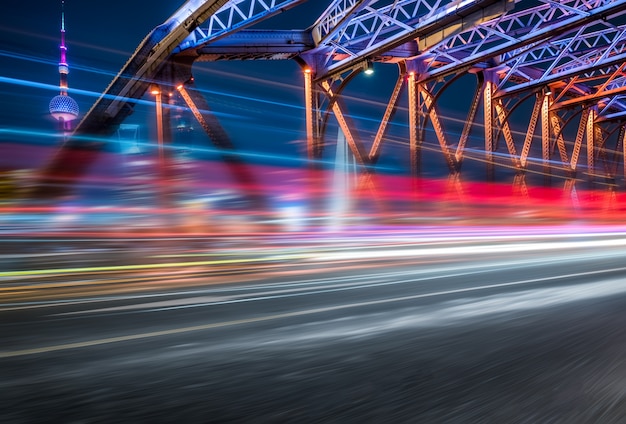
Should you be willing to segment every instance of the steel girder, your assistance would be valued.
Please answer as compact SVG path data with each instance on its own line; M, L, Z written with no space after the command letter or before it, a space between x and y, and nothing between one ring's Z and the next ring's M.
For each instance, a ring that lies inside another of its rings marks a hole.
M248 27L307 1L308 0L229 0L217 12L208 17L208 19L196 26L192 32L176 48L173 53L188 52L201 48L235 32Z
M213 23L212 29L202 41L203 45L252 24L260 21L304 1L300 0L268 1L258 0L189 0L162 24L154 28L139 45L136 50L100 97L94 104L76 127L72 135L44 168L35 195L63 195L66 189L60 189L54 194L46 188L61 180L69 184L84 173L98 155L104 144L93 136L109 136L114 133L121 122L132 113L134 105L144 94L151 83L163 78L159 75L177 53L181 53L181 42L186 47L191 39L197 39L197 28L204 22L208 20ZM241 13L244 2L248 5L247 14ZM221 29L213 31L218 25ZM224 16L230 17L224 21ZM167 83L174 83L170 79Z
M421 147L423 143L423 132L418 130L422 125L422 120L420 114L418 112L419 105L418 104L419 97L418 92L416 72L412 71L409 73L408 84L408 116L409 145L410 165L411 175L415 176L419 175L421 168Z
M445 42L429 51L427 56L431 64L425 79L440 78L451 73L461 72L472 67L494 68L500 76L494 95L498 97L514 95L523 91L536 90L548 85L559 92L552 108L558 109L582 102L590 103L604 96L588 83L602 78L616 85L620 80L611 74L618 71L626 57L626 25L616 25L619 17L626 13L626 1L596 1L591 3L575 1L549 2L526 10L510 12L500 18L476 27L470 31L450 38ZM624 109L624 105L614 98L610 108L603 108L602 116ZM598 87L609 89L610 85L598 83ZM573 98L565 104L564 99L569 97Z
M557 94L551 108L556 110L581 104L591 104L607 97L598 114L598 119L619 119L626 107L620 96L623 92L624 79L622 73L623 62L626 58L626 25L618 25L616 18L625 14L626 2L622 1L607 2L596 1L592 3L572 2L552 2L526 10L510 13L485 25L479 25L473 30L448 39L443 45L435 47L430 53L431 69L426 78L440 78L451 72L458 72L470 66L492 67L501 75L494 95L498 97L514 95L523 91L536 90L549 85Z
M305 113L307 148L307 157L310 162L313 163L321 158L323 144L321 136L321 117L319 103L319 90L317 90L312 80L311 72L304 72L305 96Z
M424 140L425 117L430 117L433 129L440 143L444 157L448 163L451 175L457 175L464 157L465 145L471 128L475 126L484 128L484 152L488 178L494 180L496 164L515 170L517 174L530 171L543 174L547 183L550 176L567 179L576 178L577 173L587 176L589 180L605 179L604 183L615 184L616 170L623 159L623 148L619 143L623 142L623 130L614 149L609 140L612 132L597 125L597 107L569 111L570 116L565 120L563 111L552 110L551 106L554 100L553 93L546 90L537 94L535 103L527 125L528 129L518 145L511 127L511 112L527 100L501 97L494 96L494 88L498 80L498 73L486 70L484 82L480 72L476 93L470 106L463 131L459 137L456 152L452 157L446 139L450 137L442 131L437 119L433 119L431 107L447 88L450 81L445 79L438 82L438 87L430 83L419 83L419 73L409 73L409 145L411 153L411 168L414 174L419 172L419 152ZM579 122L575 139L564 133L566 125ZM530 154L534 140L540 140L540 150L537 158ZM506 144L506 154L498 153L498 137L503 137ZM483 122L474 123L480 102L483 109ZM584 164L579 162L582 150L586 155ZM514 185L526 180L522 177L516 176ZM427 96L420 87L428 84ZM505 157L510 158L510 166L501 160ZM454 160L450 167L451 156Z
M102 140L92 138L96 136L109 136L115 133L118 126L133 110L134 104L140 98L171 56L172 52L195 27L219 10L228 0L189 0L169 18L150 32L139 45L136 50L107 88L79 123L71 135L41 171L32 194L33 197L58 197L66 194L69 185L82 176L97 157L105 144Z
M485 149L488 172L497 144L497 136L503 135L514 167L526 170L536 125L540 122L542 146L541 161L545 174L555 167L575 173L579 169L578 160L584 136L587 142L587 160L586 173L611 179L615 174L606 165L603 170L598 169L598 160L607 164L607 157L612 153L616 161L623 156L618 147L613 151L608 147L606 133L598 124L604 120L625 118L621 102L626 89L623 71L625 27L612 19L625 13L626 3L622 1L612 2L551 2L526 10L510 12L500 18L477 26L470 31L454 36L418 57L427 67L418 77L421 82L440 80L463 73L470 69L488 69L497 76L483 86ZM530 91L536 91L548 86L547 96L541 95L534 107L521 153L518 157L508 120L509 116L502 99ZM562 128L565 124L557 112L561 109L581 105L598 105L592 112L584 110L576 139L573 143L567 141ZM466 136L461 136L455 160L462 162ZM463 132L468 132L473 120L472 107ZM551 158L557 147L562 167ZM568 159L568 146L572 144L572 159Z
M576 0L544 1L530 8L510 10L511 1L466 0L451 2L441 0L335 0L311 28L301 31L277 32L239 31L305 0L270 1L266 0L190 0L169 19L150 33L76 129L78 134L107 135L131 112L134 101L143 95L149 83L158 77L164 63L174 55L191 57L195 60L217 60L223 58L303 58L317 72L309 77L312 91L307 96L312 106L323 84L359 67L368 60L399 62L416 57L424 65L418 74L409 76L409 132L412 168L418 169L419 147L423 141L424 114L410 105L415 104L428 110L447 160L457 171L463 158L464 141L460 141L455 155L451 155L436 110L436 94L420 91L424 84L464 72L471 68L491 68L497 76L485 95L485 86L479 86L463 132L468 134L477 113L480 96L490 109L484 123L491 135L485 150L490 154L497 148L497 129L503 133L511 156L517 157L513 138L508 127L508 111L500 98L550 85L555 87L564 84L549 107L554 111L571 105L600 103L592 115L594 123L604 120L621 119L624 115L621 97L624 83L621 65L626 58L624 50L624 27L612 20L625 12L626 0ZM559 117L547 111L543 161L549 160L552 133L561 133ZM586 129L593 151L603 148L601 129ZM318 156L323 148L320 138L319 118L306 118L315 124L314 156ZM363 165L372 165L379 153L382 134L369 155L361 151ZM527 135L519 160L521 168L526 166L533 134ZM563 162L567 162L564 138L554 135ZM340 120L342 108L338 97L328 90L337 105L334 109ZM56 170L73 159L61 156L55 159ZM573 151L569 167L576 168ZM573 150L580 149L578 137ZM396 108L390 101L388 111ZM84 141L69 142L77 146ZM267 48L268 38L274 45ZM361 150L355 142L353 150Z
M491 78L486 78L483 93L484 138L484 145L487 174L488 180L493 180L494 176L494 165L493 154L495 145L494 128L494 122L493 115L494 117L493 96L494 84Z
M425 115L427 114L435 132L436 137L439 143L441 151L443 155L449 170L453 174L457 172L458 165L454 156L448 144L447 135L443 128L443 124L440 118L440 114L436 105L435 98L431 92L427 88L424 84L420 84L418 89L421 97L420 104L422 104L425 110L421 112Z
M340 95L342 91L352 78L357 75L359 71L354 71L347 77L342 80L328 80L317 83L313 81L311 68L304 68L304 82L306 109L306 125L308 158L313 161L311 166L315 167L315 162L321 159L321 154L324 148L324 134L331 111L344 135L351 152L362 173L359 183L359 189L366 187L375 192L375 184L372 176L375 165L380 155L389 124L397 110L401 91L405 85L406 77L406 65L402 62L399 66L399 75L390 97L371 145L368 149L363 142L358 130L347 113L346 108Z
M372 2L372 0L334 0L312 26L311 31L316 45L322 44L336 36L339 32L344 30L345 25L349 22L362 10Z
M626 59L626 25L615 27L603 21L580 27L573 37L551 40L536 49L527 51L504 63L509 69L500 81L498 96L512 95L525 90L531 90L548 85L555 94L555 101L551 108L555 110L596 103L603 98L611 98L611 104L603 108L599 116L626 109L625 104L615 97L624 92L623 64ZM587 33L588 28L594 30Z
M463 153L471 132L478 110L483 93L484 85L484 78L483 73L478 73L477 76L478 77L477 86L469 111L455 154L455 158L459 171L462 164Z
M512 7L512 0L467 0L457 1L435 0L404 0L386 1L371 0L367 1L335 1L312 28L313 37L317 44L315 48L304 53L303 56L323 56L323 60L315 70L317 80L330 79L344 72L364 65L367 60L392 61L412 57L419 54L419 48L426 48L443 38L459 31L501 15ZM420 46L416 41L421 38Z
M404 64L400 64L400 72L389 101L386 108L379 127L374 138L368 157L369 161L373 164L375 164L379 158L384 137L388 128L389 121L391 121L397 110L398 101L402 90L405 84L406 74L406 67Z
M325 81L322 83L322 87L331 101L331 107L334 114L345 137L348 145L358 165L363 166L367 165L368 158L355 126L349 116L349 115L342 113L346 106L343 106L340 98L335 95L329 83Z
M108 135L113 133L118 125L131 113L135 103L145 92L150 83L158 79L158 75L164 65L172 56L181 55L197 56L196 50L248 26L252 25L305 1L305 0L189 0L170 17L170 18L150 32L115 78L78 125L75 134ZM209 23L206 29L200 27L205 22ZM291 40L282 38L286 45Z
M409 141L413 174L419 172L419 154L425 122L423 108L432 112L431 120L449 166L451 157L434 105L435 93L425 94L419 87L424 84L473 69L492 69L490 82L479 85L450 170L458 170L463 159L464 148L482 96L484 113L485 149L488 168L494 163L493 153L497 150L497 136L504 137L513 168L526 171L537 124L541 129L541 161L544 173L549 174L555 166L573 174L579 169L578 160L585 133L587 142L587 172L593 175L599 157L609 155L601 130L595 122L617 116L608 114L621 109L620 102L625 79L620 75L624 46L624 28L613 19L623 14L626 7L625 1L565 1L545 2L528 9L510 11L497 19L473 26L469 31L461 31L416 57L425 67L409 77ZM324 51L320 79L334 79L350 67L332 67L343 60L358 67L372 52L367 50L383 30L377 33L376 20L384 17L368 9L374 2L335 2L314 28L314 39L319 45L304 55ZM537 100L520 154L517 149L509 121L509 111L502 99L526 92L539 90L549 85L554 89L552 94L549 89ZM585 121L583 136L579 130L575 141L569 142L563 131L566 124L557 112L571 100L571 104L592 103L605 99L593 114L586 109L580 118ZM392 61L404 60L397 52L388 52L388 57L374 59ZM557 148L562 166L554 164L553 155ZM600 78L605 78L596 88L588 84ZM365 15L373 22L369 27L363 24ZM566 81L568 74L573 82Z
M186 83L180 84L176 87L178 92L201 126L212 142L219 150L226 165L252 205L256 207L264 207L264 201L252 172L249 170L236 152L233 144L225 131L211 110L206 100L196 88L192 79Z
M145 92L150 82L154 80L165 62L185 38L202 22L218 11L228 0L189 0L168 19L149 33L108 87L76 127L75 134L108 135L113 134L117 127L132 111L134 104Z
M339 0L333 2L309 32L301 31L288 34L249 33L239 38L240 51L232 52L234 37L221 48L232 51L228 54L249 57L260 44L267 45L267 37L275 37L276 50L266 49L256 55L274 58L292 57L299 53L304 56L323 55L325 61L315 78L320 81L331 72L339 72L375 54L383 54L403 43L413 43L418 35L415 31L437 21L437 26L453 15L467 16L472 10L490 6L483 1L446 2L442 0L351 1ZM459 55L459 46L464 46L466 56L459 61L448 63L428 75L432 77L439 75L445 67L464 65L475 60L476 53L483 53L485 47L507 41L519 50L532 43L522 37L514 38L510 34L525 33L537 37L536 32L554 34L584 22L598 20L596 15L611 16L624 0L612 2L598 0L589 6L587 2L562 0L514 13L508 12L499 18L482 24L474 24L469 32L460 27L434 49L431 64L440 63L444 56L449 59ZM190 1L167 21L168 31L167 39L178 39L186 32L188 36L176 46L169 45L163 50L169 54L207 54L216 59L220 57L219 46L212 45L220 39L233 37L239 30L303 2L304 0L233 0L214 3L213 11L205 17L193 9L206 8L207 1ZM116 115L127 103L132 110L132 101L145 86L131 77L131 85L138 87L131 94L127 84L119 90L114 90L115 80L105 93L109 99L104 115L109 116ZM578 23L566 22L545 27L538 22L552 19L563 21L566 17ZM81 122L79 126L89 132L89 124ZM110 123L115 126L125 115L118 117ZM252 41L256 36L264 39L258 43ZM467 58L467 48L472 46L471 55ZM97 125L102 129L103 120L101 116ZM311 39L318 44L309 49ZM128 71L119 73L128 79ZM279 51L289 46L289 52ZM298 39L296 48L294 38Z
M424 78L431 79L466 70L474 66L483 67L495 67L514 59L528 50L539 48L550 40L572 32L586 25L624 14L624 0L596 0L592 2L577 0L564 0L557 2L550 1L527 9L510 11L498 18L475 26L468 30L447 38L423 54L431 63ZM503 72L508 71L502 67Z
M577 96L571 95L566 89L583 78L578 76L573 76L569 82L561 91L559 98L560 100L552 106L553 110L558 110L581 106L595 105L599 106L597 122L607 121L622 118L626 115L626 80L624 77L624 61L615 68L612 72L599 75L592 79L588 79L584 81L585 86L588 92Z
M191 51L181 52L179 56L186 54L196 56L195 61L245 60L283 60L294 59L300 54L314 47L313 39L309 31L299 30L263 30L247 29L230 34Z

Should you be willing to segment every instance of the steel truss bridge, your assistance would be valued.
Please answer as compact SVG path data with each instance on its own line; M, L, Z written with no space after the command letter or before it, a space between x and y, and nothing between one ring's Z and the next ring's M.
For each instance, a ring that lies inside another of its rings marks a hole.
M103 147L96 137L112 135L153 83L173 88L180 94L214 145L223 149L227 163L238 164L230 138L193 82L193 64L197 61L239 60L295 60L302 67L305 98L307 153L312 163L321 157L324 147L324 133L330 116L336 119L361 170L364 183L375 168L402 93L408 94L408 139L412 175L419 175L422 165L421 154L427 133L434 133L452 182L459 179L470 134L484 136L484 157L490 179L499 165L514 170L514 184L523 192L526 188L526 174L536 165L543 174L561 177L570 193L576 180L601 181L617 187L626 173L626 98L626 0L333 0L309 28L298 30L258 30L253 26L286 10L301 6L306 0L189 0L164 22L149 33L42 173L44 182L54 178L75 178L81 175ZM364 143L346 111L342 91L357 74L366 70L374 61L397 67L398 76L372 143ZM460 134L453 139L444 129L439 101L459 77L475 74L474 93ZM511 122L515 113L528 123L525 133L512 131ZM165 142L170 135L168 109L162 110ZM240 179L252 178L238 167Z

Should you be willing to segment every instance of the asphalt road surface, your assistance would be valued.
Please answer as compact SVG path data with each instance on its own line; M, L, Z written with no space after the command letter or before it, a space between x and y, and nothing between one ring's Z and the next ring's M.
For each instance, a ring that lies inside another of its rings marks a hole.
M5 423L157 423L164 422L234 423L626 423L626 235L613 229L602 234L567 231L547 234L534 231L484 235L485 231L421 237L327 238L286 243L185 248L181 240L138 250L135 244L86 249L84 245L53 252L19 253L15 262L5 249L0 285L0 422Z

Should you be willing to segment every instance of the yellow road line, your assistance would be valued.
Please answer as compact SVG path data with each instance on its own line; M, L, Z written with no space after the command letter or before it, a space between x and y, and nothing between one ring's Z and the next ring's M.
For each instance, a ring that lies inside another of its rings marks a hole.
M136 264L132 265L107 266L55 269L31 270L24 270L0 272L0 278L9 277L60 274L90 272L115 271L123 271L179 267L198 266L217 265L241 263L260 262L276 260L295 259L300 259L305 257L302 255L294 255L292 256L281 256L257 258L239 259L230 259L206 261L181 262L171 263Z
M97 280L71 281L31 284L33 283L16 284L6 287L0 287L0 295L7 295L2 292L12 294L25 293L32 294L33 291L64 288L76 288L118 284L127 284L147 282L156 282L175 278L180 279L197 279L203 277L207 277L209 270L203 269L201 270L190 270L185 274L166 273L158 275L136 277L124 276L126 277L110 278L106 279L103 277ZM236 276L246 272L246 270L238 269L228 269L219 271L219 277ZM265 268L258 268L259 271ZM52 276L58 276L57 273ZM14 291L16 290L24 290L22 291Z
M24 285L15 285L8 287L0 287L0 294L3 292L10 292L10 294L21 293L13 290L23 290L23 293L30 293L33 291L50 289L55 288L81 288L85 286L94 286L120 284L128 284L146 282L155 282L175 278L184 279L198 278L202 276L206 276L207 270L201 271L190 271L185 274L165 274L161 275L137 277L124 277L94 280L43 283ZM220 275L235 275L224 272Z

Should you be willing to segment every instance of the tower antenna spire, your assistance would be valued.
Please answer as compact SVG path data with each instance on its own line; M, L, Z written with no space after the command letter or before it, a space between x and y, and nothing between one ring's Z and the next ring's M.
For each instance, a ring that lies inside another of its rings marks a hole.
M50 114L59 122L62 131L67 132L71 130L71 121L75 120L78 116L79 112L78 103L68 95L68 86L67 77L69 73L69 66L67 62L67 49L65 39L65 9L64 7L65 1L61 0L61 27L60 34L61 38L60 51L60 60L58 66L58 70L60 77L60 81L59 85L60 93L52 99L49 105Z

